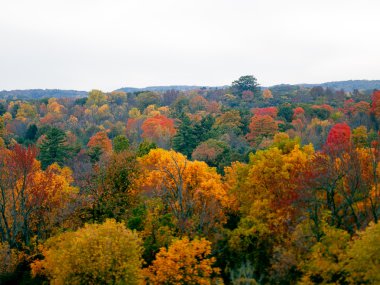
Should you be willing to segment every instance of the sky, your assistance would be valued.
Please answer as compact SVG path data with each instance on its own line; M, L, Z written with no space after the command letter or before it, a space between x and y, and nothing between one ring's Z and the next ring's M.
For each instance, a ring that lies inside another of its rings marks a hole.
M214 86L228 85L242 75L254 75L263 87L283 83L318 83L330 81L357 79L380 80L380 1L376 0L193 0L8 0L0 0L0 90L43 88L47 89L68 89L85 90L98 89L110 91L126 86L139 87L163 85L191 85Z

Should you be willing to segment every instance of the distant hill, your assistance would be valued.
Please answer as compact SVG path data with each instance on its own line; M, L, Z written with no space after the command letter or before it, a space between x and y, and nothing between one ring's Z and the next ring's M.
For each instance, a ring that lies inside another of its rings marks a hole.
M5 91L7 90L0 91L0 99L30 99L53 98L51 97L59 98L70 97L75 98L86 97L89 93L86 91L53 89L52 89L30 89L26 90L15 90ZM288 91L300 88L311 88L317 86L327 87L340 90L341 89L352 92L354 89L363 90L369 90L380 89L380 80L349 80L345 81L339 81L316 84L292 84L294 85L284 84L276 85L268 87L261 87ZM193 86L185 85L173 85L169 86L151 86L142 88L128 87L123 87L114 91L123 91L129 93L136 92L149 91L164 92L169 90L186 91L200 89L222 89L230 86L201 86L191 85Z
M5 91L7 90L0 91L0 99L35 99L50 98L54 97L55 98L72 97L76 98L77 97L86 97L89 93L85 91L70 90L50 89L29 89L27 90L17 90Z
M123 91L129 93L133 92L150 91L162 92L170 90L183 91L193 90L200 89L221 89L227 87L227 86L212 87L208 86L198 86L178 85L175 85L171 86L151 86L142 88L126 87L121 88L114 91Z
M367 90L380 89L380 80L350 80L346 81L341 81L329 82L318 84L295 84L302 87L312 88L311 87L319 86L337 89L343 89L346 91L351 91L351 92L356 89L361 90Z

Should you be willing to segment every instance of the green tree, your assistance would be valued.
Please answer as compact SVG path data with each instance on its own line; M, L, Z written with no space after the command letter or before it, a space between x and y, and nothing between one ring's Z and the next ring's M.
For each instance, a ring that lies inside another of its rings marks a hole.
M235 94L241 97L243 92L246 91L251 91L257 98L257 94L259 94L260 90L259 83L258 85L257 80L254 76L250 75L245 75L247 76L242 76L237 80L233 81L232 86L232 88Z
M0 116L1 116L6 113L6 109L4 105L5 104L0 103Z
M118 135L120 136L116 136L113 140L113 147L115 152L118 153L128 150L130 144L128 139L123 135Z
M151 149L156 149L157 147L157 145L153 142L148 141L144 140L144 141L140 143L137 152L137 156L140 157L141 157L149 153Z
M38 129L36 125L34 124L30 124L28 128L25 135L25 140L28 141L33 142L37 139L37 135Z
M190 156L192 152L195 148L197 145L197 137L193 127L192 122L188 116L183 114L182 114L181 118L181 122L177 130L177 132L172 141L173 149L186 155L186 156Z
M39 158L44 169L48 166L55 162L57 162L61 166L63 166L64 162L70 155L71 149L67 144L66 135L63 131L57 128L53 127L46 134L46 136L40 146L40 153Z

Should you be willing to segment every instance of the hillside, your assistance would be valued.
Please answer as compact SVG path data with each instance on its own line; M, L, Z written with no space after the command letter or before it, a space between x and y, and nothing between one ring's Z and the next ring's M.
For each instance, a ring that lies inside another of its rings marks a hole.
M5 91L7 90L0 91L0 99L31 99L52 98L52 97L59 98L83 97L88 96L88 92L85 91L71 90L49 89L29 89L25 90L15 90Z

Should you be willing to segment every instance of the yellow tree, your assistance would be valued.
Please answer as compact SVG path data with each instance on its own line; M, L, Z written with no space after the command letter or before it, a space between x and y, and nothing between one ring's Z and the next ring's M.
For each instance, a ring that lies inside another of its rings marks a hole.
M213 168L208 167L206 163L197 161L188 161L185 156L172 150L168 151L161 149L154 149L147 155L141 158L140 161L144 172L141 181L141 185L146 192L156 197L160 197L176 220L178 228L181 233L190 233L199 232L207 235L212 232L214 228L224 223L225 219L223 212L223 207L229 203L220 177Z
M191 241L186 237L182 239L174 241L168 248L161 248L160 252L156 255L156 258L151 266L144 270L144 274L147 280L148 284L163 284L178 285L182 284L195 285L208 285L212 284L212 280L215 275L219 274L220 270L211 266L216 262L215 257L210 257L211 251L211 243L205 239L195 239Z
M349 274L349 279L352 284L380 284L380 224L371 223L364 232L359 232L358 237L351 243L347 253L346 260L344 261L345 267Z
M238 227L229 233L228 242L231 260L229 266L233 268L239 266L239 262L243 262L247 260L251 262L255 272L254 278L268 281L270 261L274 246L282 242L290 229L294 227L301 210L298 204L298 178L302 173L302 169L313 154L312 146L306 146L302 148L297 144L285 153L276 147L263 151L259 151L255 154L250 156L250 161L248 165L236 164L226 170L229 196L235 195L236 199L234 204L238 206L242 217L238 223Z
M49 239L43 246L42 251L45 259L35 261L32 265L32 272L34 276L39 275L46 275L53 284L140 284L141 278L141 267L142 263L141 254L142 250L141 245L141 240L136 233L125 228L124 224L115 222L114 220L107 220L102 224L86 224L85 227L73 232L67 232Z

